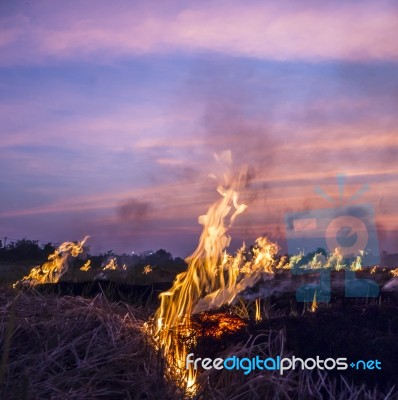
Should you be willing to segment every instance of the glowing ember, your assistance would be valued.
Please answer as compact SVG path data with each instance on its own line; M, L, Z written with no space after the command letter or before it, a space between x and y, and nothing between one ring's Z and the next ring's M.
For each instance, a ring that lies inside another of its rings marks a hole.
M68 258L71 256L76 257L83 252L83 247L89 236L86 236L80 243L66 242L62 243L56 251L48 257L48 261L41 266L34 267L27 276L24 276L21 280L16 282L13 286L15 288L19 284L30 286L34 286L38 284L51 283L55 283L68 271Z
M200 313L202 314L197 314L192 322L192 329L198 332L199 335L203 337L210 337L218 339L227 334L231 334L237 332L246 326L246 322L242 319L236 316L229 315L225 313L218 313L214 314L208 313Z

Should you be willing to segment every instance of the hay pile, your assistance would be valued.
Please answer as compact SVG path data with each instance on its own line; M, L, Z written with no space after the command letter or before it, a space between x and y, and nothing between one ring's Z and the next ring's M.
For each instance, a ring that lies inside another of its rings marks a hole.
M0 337L1 349L0 372L0 399L124 399L167 399L176 394L175 388L163 381L157 367L157 361L141 330L144 316L141 311L126 304L109 303L101 294L95 298L43 296L34 292L18 294L11 299L9 294L0 294Z

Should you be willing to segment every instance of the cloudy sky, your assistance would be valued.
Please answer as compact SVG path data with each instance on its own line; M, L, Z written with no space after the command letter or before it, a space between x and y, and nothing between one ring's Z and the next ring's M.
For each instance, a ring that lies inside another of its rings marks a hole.
M266 233L285 246L284 213L331 206L313 191L319 185L333 197L339 195L335 174L346 174L346 196L352 195L366 183L371 188L360 200L374 205L381 249L392 251L398 248L398 4L393 0L290 1L178 0L150 1L28 1L2 0L0 6L0 236L17 239L22 237L55 242L80 239L89 234L93 251L126 251L165 248L177 256L187 256L194 248L201 230L196 220L218 196L214 183L208 176L216 167L212 154L230 148L236 166L247 162L253 171L252 189L245 200L250 205L231 231L235 242L252 242L256 236Z

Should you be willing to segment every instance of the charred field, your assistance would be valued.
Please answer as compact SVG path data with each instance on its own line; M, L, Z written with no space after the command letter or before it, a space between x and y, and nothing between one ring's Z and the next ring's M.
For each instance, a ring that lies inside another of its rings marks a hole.
M167 372L167 363L161 351L157 350L146 328L159 304L158 295L170 287L171 283L143 285L131 285L108 281L79 283L63 281L17 290L3 286L0 296L2 358L0 371L1 399L39 399L43 398L88 399L96 398L111 399L181 399L185 398L210 399L396 399L398 395L396 373L398 362L398 298L394 291L383 289L387 282L393 282L389 269L372 275L367 270L356 273L361 277L372 277L382 288L378 298L345 298L339 282L343 271L332 273L332 297L329 303L318 302L314 311L313 302L301 303L296 301L295 289L315 276L293 277L289 271L280 271L272 281L262 280L230 305L192 315L189 334L183 336L180 329L176 336L198 358L225 358L233 356L242 358L265 357L334 358L345 357L349 360L381 360L382 370L349 369L342 371L290 370L281 375L279 371L252 371L246 375L243 371L209 370L198 369L195 392L190 394L183 390L176 374L171 379ZM260 312L256 309L256 298Z

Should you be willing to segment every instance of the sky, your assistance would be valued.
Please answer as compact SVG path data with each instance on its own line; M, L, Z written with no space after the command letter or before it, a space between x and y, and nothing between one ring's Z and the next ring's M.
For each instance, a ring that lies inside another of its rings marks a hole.
M201 231L197 218L220 196L209 174L218 168L213 154L230 149L235 167L249 164L252 178L250 189L242 198L249 206L231 229L232 245L252 243L258 235L268 235L286 249L285 215L332 206L313 190L320 186L334 198L339 196L336 174L346 174L345 197L350 197L365 184L370 186L360 201L374 206L380 251L398 252L398 43L398 4L394 1L345 0L213 1L167 0L161 1L20 1L2 0L0 8L0 238L17 239L26 238L48 242L79 240L89 234L92 252L127 252L163 248L178 256L187 256L193 251Z

